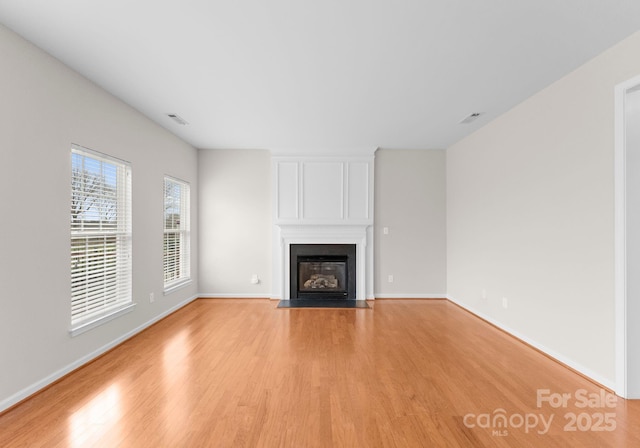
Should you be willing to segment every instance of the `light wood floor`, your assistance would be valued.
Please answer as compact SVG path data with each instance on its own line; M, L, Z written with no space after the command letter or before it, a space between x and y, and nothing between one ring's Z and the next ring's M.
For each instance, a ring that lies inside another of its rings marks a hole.
M640 447L640 402L618 399L612 408L594 398L606 393L587 380L446 301L377 300L371 310L275 309L276 303L265 300L219 300L201 298L0 417L0 447L394 447ZM548 401L537 404L538 391L546 389L551 393L570 394L566 407L553 408ZM552 423L546 433L541 418ZM581 396L596 393L587 404Z

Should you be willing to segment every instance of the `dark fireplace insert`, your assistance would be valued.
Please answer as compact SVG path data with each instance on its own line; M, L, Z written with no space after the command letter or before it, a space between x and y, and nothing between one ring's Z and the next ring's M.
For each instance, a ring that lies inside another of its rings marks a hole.
M299 299L331 299L335 300L346 299L356 300L356 244L291 244L290 249L290 295L292 300Z

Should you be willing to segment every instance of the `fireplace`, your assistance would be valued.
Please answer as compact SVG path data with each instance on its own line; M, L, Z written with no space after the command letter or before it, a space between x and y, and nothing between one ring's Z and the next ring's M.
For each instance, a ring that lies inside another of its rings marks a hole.
M356 244L290 244L290 289L291 299L332 299L337 300L356 299Z
M345 300L363 301L374 297L373 229L374 213L374 155L376 148L360 148L351 150L341 150L339 154L328 154L305 156L292 156L288 154L272 154L273 220L272 246L273 254L273 285L272 298L286 300L308 297L329 298ZM328 253L315 251L322 246L330 248ZM299 261L305 277L300 279ZM297 246L304 246L299 253ZM347 251L343 250L346 246L351 246Z

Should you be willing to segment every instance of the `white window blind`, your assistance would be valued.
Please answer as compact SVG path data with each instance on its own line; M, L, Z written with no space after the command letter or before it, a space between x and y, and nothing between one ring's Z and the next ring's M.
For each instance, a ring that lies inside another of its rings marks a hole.
M169 177L165 177L164 182L164 239L163 243L164 285L165 292L190 280L190 215L189 211L190 197L190 187L188 183Z
M131 217L131 171L128 163L73 145L71 155L72 161L71 196L71 325L73 329L117 312L132 303Z

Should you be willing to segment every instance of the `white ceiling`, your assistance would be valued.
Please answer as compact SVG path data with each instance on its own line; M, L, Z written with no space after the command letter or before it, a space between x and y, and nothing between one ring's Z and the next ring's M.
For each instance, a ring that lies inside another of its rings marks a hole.
M332 151L382 148L445 148L640 28L640 0L153 0L0 0L0 21L197 148L260 148L284 151ZM473 124L457 124L473 111L484 113ZM181 127L165 115L174 112L190 123Z

